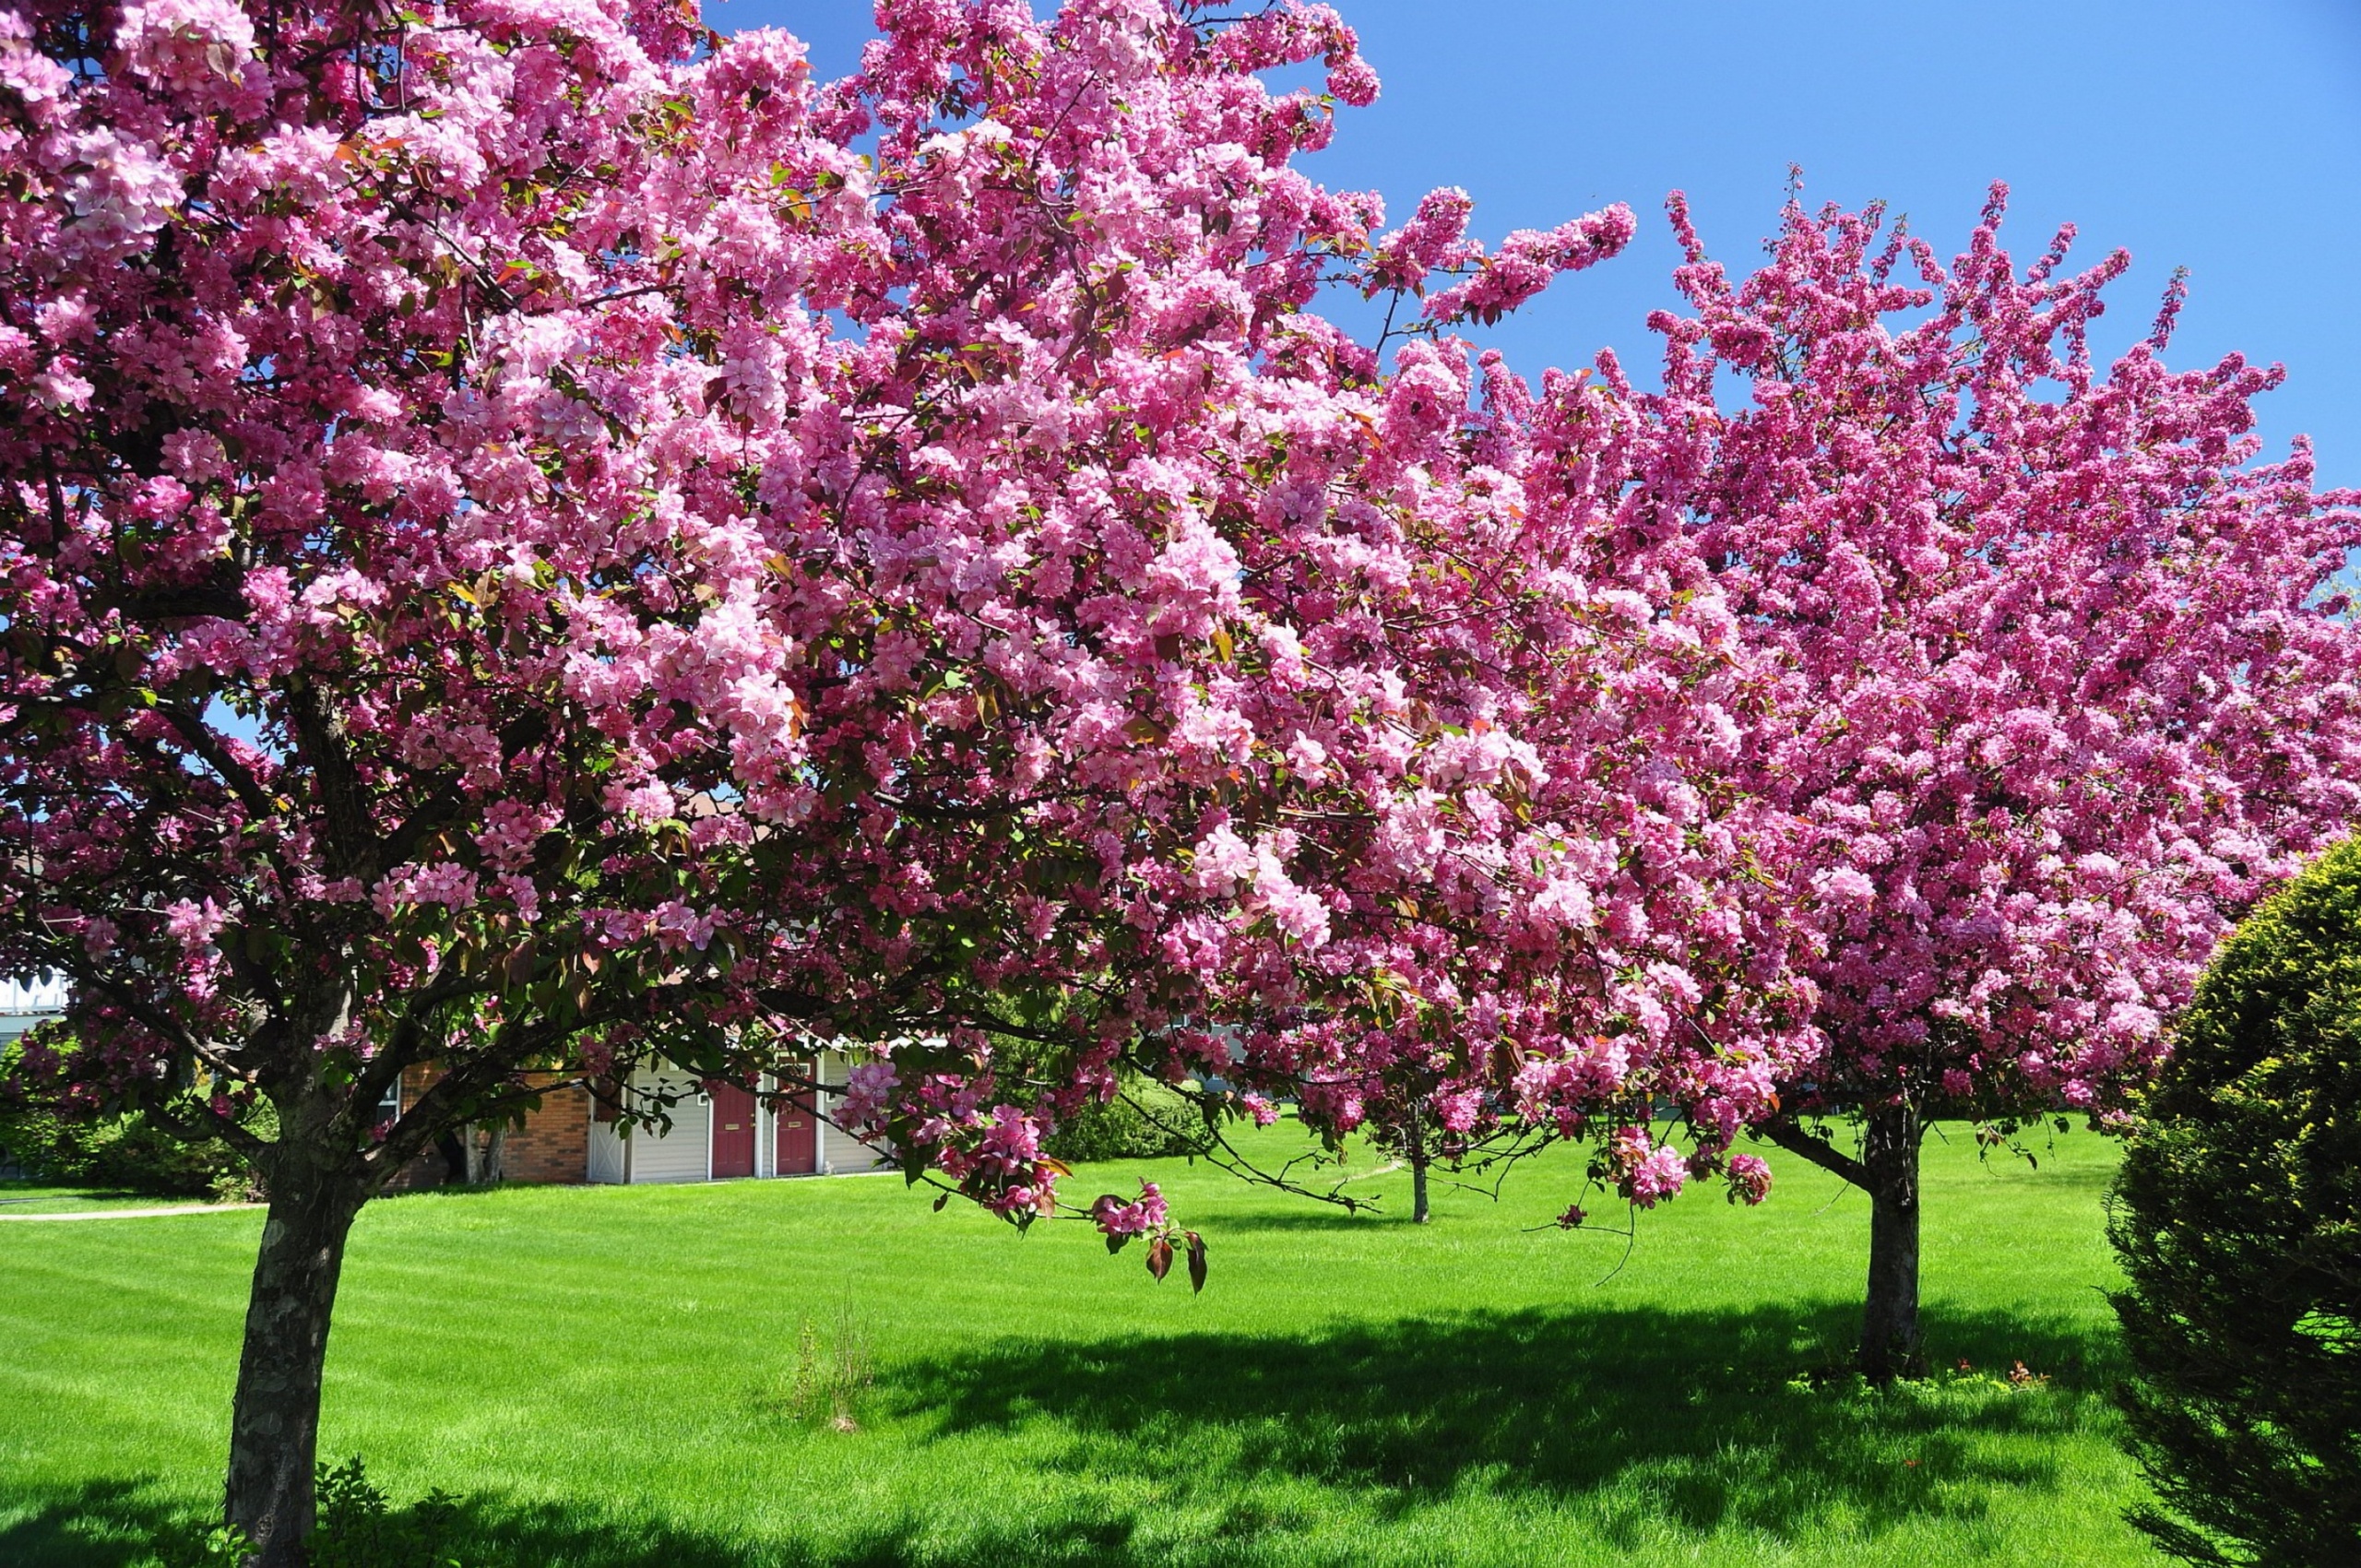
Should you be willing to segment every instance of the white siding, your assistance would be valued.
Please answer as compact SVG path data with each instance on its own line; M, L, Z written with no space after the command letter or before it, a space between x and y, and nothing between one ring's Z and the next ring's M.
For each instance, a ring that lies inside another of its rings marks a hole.
M777 1117L771 1106L758 1094L755 1119L755 1177L769 1178L777 1176ZM766 1095L777 1088L776 1080L766 1074L760 1081L762 1092Z
M824 1117L818 1130L818 1170L825 1174L849 1174L885 1168L886 1161L871 1147L825 1119L835 1109L835 1096L823 1096L819 1105ZM820 1075L823 1083L840 1086L848 1081L849 1061L843 1053L829 1051L822 1056Z
M636 1128L630 1137L625 1180L632 1182L699 1182L710 1179L710 1103L701 1093L688 1092L670 1108L670 1131L660 1135L648 1127ZM677 1074L643 1070L635 1075L632 1087L635 1093L668 1092L679 1097L695 1086Z

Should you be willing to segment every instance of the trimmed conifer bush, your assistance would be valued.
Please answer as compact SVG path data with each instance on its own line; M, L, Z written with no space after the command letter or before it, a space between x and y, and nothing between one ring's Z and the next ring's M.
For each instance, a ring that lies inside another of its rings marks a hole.
M2130 1444L2153 1481L2162 1506L2133 1516L2166 1550L2191 1562L2264 1565L2361 1564L2361 841L2336 848L2255 913L2225 945L2201 980L2119 1171L2109 1228L2129 1281L2115 1298L2134 1370L2122 1393Z

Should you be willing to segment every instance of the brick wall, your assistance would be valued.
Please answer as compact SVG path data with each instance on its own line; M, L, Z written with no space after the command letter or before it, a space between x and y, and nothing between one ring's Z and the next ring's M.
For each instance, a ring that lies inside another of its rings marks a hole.
M509 1128L503 1152L503 1180L515 1183L581 1183L587 1180L590 1112L588 1096L576 1087L550 1091L522 1126ZM431 1148L412 1161L386 1184L387 1192L435 1186L457 1178L440 1151ZM413 1067L403 1075L402 1099L406 1108L440 1075L433 1067ZM554 1082L555 1075L531 1075L530 1082Z
M581 1183L587 1180L590 1115L589 1098L581 1088L572 1087L549 1092L523 1127L509 1130L504 1151L504 1175L506 1182L536 1183ZM550 1081L548 1075L538 1075L542 1082Z
M431 1146L409 1162L386 1183L383 1191L397 1192L438 1186L454 1178L442 1153ZM421 1094L439 1075L430 1068L414 1066L405 1070L401 1078L400 1103L406 1111Z

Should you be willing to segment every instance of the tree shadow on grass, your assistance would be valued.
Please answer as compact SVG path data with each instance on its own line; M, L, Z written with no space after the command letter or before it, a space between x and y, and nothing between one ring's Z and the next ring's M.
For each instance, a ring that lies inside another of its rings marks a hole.
M1407 1197L1398 1203L1363 1202L1358 1209L1350 1212L1340 1206L1272 1211L1224 1216L1221 1224L1224 1238L1260 1232L1318 1231L1366 1231L1393 1223L1410 1225Z
M1729 1527L1797 1540L1828 1525L1872 1540L1916 1520L1975 1522L2002 1492L2056 1493L2064 1483L2057 1442L2105 1423L2103 1389L2118 1370L2113 1338L2094 1324L1938 1307L1929 1326L1944 1365L1965 1358L1978 1372L1877 1394L1830 1372L1857 1325L1854 1305L1809 1301L1743 1312L1535 1311L1337 1324L1298 1334L1209 1334L991 1343L956 1356L885 1365L862 1418L898 1441L899 1482L927 1499L911 1513L854 1522L815 1495L809 1516L762 1540L725 1538L587 1497L553 1505L484 1493L459 1501L454 1556L474 1568L899 1568L954 1562L1016 1568L1331 1562L1299 1532L1305 1507L1347 1527L1337 1564L1367 1560L1367 1530L1485 1495L1566 1512L1566 1527L1627 1550L1667 1525L1697 1538ZM184 1503L141 1481L96 1481L73 1491L34 1494L0 1479L0 1562L15 1568L132 1568L159 1562L157 1543L195 1535ZM1000 1436L1033 1467L1074 1483L980 1511L956 1474L933 1472L929 1444ZM2050 1380L2013 1387L1982 1374L2020 1363ZM1170 1534L1176 1508L1201 1521L1181 1542Z
M941 1438L1000 1430L1038 1437L1044 1464L1077 1472L1146 1474L1171 1495L1221 1496L1287 1479L1351 1492L1380 1516L1404 1515L1473 1489L1572 1501L1636 1484L1660 1515L1692 1532L1734 1526L1792 1538L1840 1515L1851 1527L1879 1536L1914 1518L1981 1516L1994 1490L2055 1490L2061 1480L2051 1440L2097 1420L2116 1359L2111 1337L2082 1324L1992 1313L1936 1313L1937 1350L1975 1369L1880 1394L1838 1370L1858 1324L1857 1306L1816 1301L1746 1312L1527 1312L1339 1324L1305 1336L1204 1335L1004 1345L977 1356L889 1368L884 1391L903 1419L931 1422ZM1987 1374L2021 1364L2035 1376L2017 1385Z
M458 1500L435 1562L457 1561L470 1568L898 1568L946 1561L926 1521L911 1518L837 1535L826 1547L798 1539L747 1542L609 1512L593 1503L575 1504L527 1503L492 1494ZM106 1480L53 1492L30 1492L0 1480L0 1514L18 1516L0 1527L0 1563L9 1568L186 1568L202 1561L199 1545L208 1526L147 1480ZM1132 1521L1097 1516L1028 1521L962 1536L953 1560L1003 1568L1082 1568L1147 1562L1131 1551Z

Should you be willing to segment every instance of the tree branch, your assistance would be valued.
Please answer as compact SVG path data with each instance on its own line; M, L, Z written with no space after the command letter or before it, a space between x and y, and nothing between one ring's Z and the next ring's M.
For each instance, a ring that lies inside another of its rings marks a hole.
M331 869L342 874L358 875L366 884L384 874L383 842L375 829L364 785L345 743L341 724L315 686L300 673L285 684L291 736L312 767L335 859Z
M1862 1162L1836 1149L1828 1139L1812 1134L1790 1118L1780 1117L1750 1129L1753 1134L1824 1169L1853 1185L1869 1191L1870 1185L1869 1170Z

